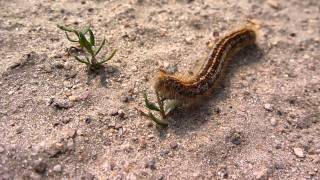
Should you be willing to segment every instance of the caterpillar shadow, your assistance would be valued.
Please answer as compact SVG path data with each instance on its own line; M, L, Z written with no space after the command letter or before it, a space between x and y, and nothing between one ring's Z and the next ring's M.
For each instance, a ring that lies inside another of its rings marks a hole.
M236 72L233 74L236 74L237 69L242 66L248 66L259 62L265 54L262 49L255 45L250 45L234 54L229 60L229 62L224 72L224 77L220 80L219 85L212 89L209 94L203 97L197 99L189 106L177 109L173 113L170 118L170 130L171 128L174 134L183 135L200 127L210 121L215 120L211 118L219 114L221 110L212 103L217 104L218 102L223 101L229 97L230 91L230 85L232 82L232 76L231 72Z

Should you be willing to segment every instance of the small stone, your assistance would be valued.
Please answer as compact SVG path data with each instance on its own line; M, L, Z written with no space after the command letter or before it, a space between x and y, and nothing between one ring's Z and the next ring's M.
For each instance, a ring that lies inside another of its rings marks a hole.
M267 4L271 7L275 9L278 9L279 7L279 2L276 0L267 0Z
M103 163L102 167L104 171L109 172L109 171L113 171L115 167L115 164L111 162L107 162Z
M120 118L124 118L125 116L124 110L120 109L119 111L118 109L118 115Z
M233 144L236 145L240 145L242 141L241 138L241 134L238 132L232 132L234 133L230 134L231 135L226 138Z
M270 120L270 124L273 126L276 126L277 124L277 120L275 118L271 118Z
M23 131L23 129L24 128L20 127L16 129L16 134L21 134Z
M95 178L96 177L92 174L88 172L86 173L80 177L80 180L94 180Z
M128 96L123 96L120 98L122 102L126 103L129 102L130 97Z
M269 169L265 167L255 172L254 173L255 176L257 180L267 180L269 175L268 170Z
M52 67L55 68L60 69L64 68L64 65L63 64L59 62L56 62L52 64Z
M224 167L220 169L218 173L218 177L219 176L223 179L227 179L229 175L227 169L227 167Z
M147 161L145 164L145 168L148 168L152 170L155 170L156 168L155 163L156 165L155 159L154 159Z
M79 98L76 96L72 95L68 97L69 100L73 102L79 101Z
M71 122L72 118L64 118L60 121L62 121L62 123L67 124L70 122Z
M64 133L64 137L67 138L74 138L76 135L76 130L74 129L69 129L65 132Z
M45 151L50 157L54 157L61 153L64 153L65 151L65 147L63 143L57 142L58 143L54 143L47 149Z
M186 39L185 37L185 42L190 45L192 44L192 42L193 38L191 37L187 37Z
M273 111L273 105L268 103L266 104L264 104L264 109L268 111Z
M85 100L89 98L91 94L89 91L84 92L82 95L81 93L80 100Z
M37 173L42 174L46 171L47 166L47 162L46 164L43 160L39 159L41 160L36 160L34 163L34 169Z
M14 94L15 91L12 90L8 92L8 95L10 95Z
M41 180L42 179L41 175L40 175L36 173L32 172L29 176L30 179L35 180Z
M58 173L62 171L62 166L58 164L59 165L55 165L53 168L53 171L55 172L59 172Z
M85 118L85 122L86 124L90 124L92 121L92 117L90 116L86 116Z
M147 145L145 138L140 138L139 141L139 147L140 149L144 149L148 146Z
M310 155L311 158L313 162L317 164L318 162L320 165L320 156L318 155Z
M76 71L70 71L66 73L65 76L66 79L70 79L76 77L76 75L79 73Z
M138 70L137 66L132 66L131 69L132 72L137 72Z
M170 144L170 148L174 150L178 148L178 143L174 142L171 142Z
M66 109L70 108L70 105L67 101L63 100L54 100L53 104L52 102L53 107L55 107L57 109L61 110L62 109Z
M301 148L293 148L294 153L297 157L302 158L306 157L305 156L304 150Z
M114 110L110 113L110 116L117 116L118 115L118 111Z
M66 62L64 63L64 67L67 71L68 70L72 69L72 65L68 62Z
M0 148L0 154L4 152L5 150L1 145Z
M72 151L73 151L75 147L73 139L69 139L67 143L67 150Z

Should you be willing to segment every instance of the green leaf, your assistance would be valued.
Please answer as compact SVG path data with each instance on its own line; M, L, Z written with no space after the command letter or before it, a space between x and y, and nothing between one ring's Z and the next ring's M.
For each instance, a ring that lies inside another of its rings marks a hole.
M148 109L156 111L160 111L160 110L157 106L157 105L149 101L147 95L145 91L143 95L144 97L145 105Z
M97 64L102 64L112 59L115 54L117 51L118 50L114 50L109 57L102 61Z
M65 26L57 25L58 28L65 31L70 32L74 32L75 30L67 27Z
M88 32L89 32L90 29L91 31L90 27L91 29L91 25L90 25L86 27L82 30L81 31L84 35Z
M95 46L95 38L93 33L91 29L89 29L90 38L90 42L92 46Z
M82 63L89 65L90 65L90 63L86 61L81 59L77 56L76 55L72 55L75 59Z
M158 125L164 128L168 126L168 122L166 122L162 120L161 120L156 117L149 111L148 115L150 118L152 120Z
M78 40L74 40L70 38L67 32L65 32L67 39L72 42L78 42Z
M79 32L79 42L82 47L85 47L90 54L93 55L92 45L90 44L82 32Z
M171 100L167 102L165 108L165 114L167 115L179 106L181 104L177 101L175 100Z
M86 59L89 64L92 65L92 63L90 59L86 56L85 57Z
M101 44L97 51L96 50L95 55L97 55L100 51L104 45L106 41L105 37Z

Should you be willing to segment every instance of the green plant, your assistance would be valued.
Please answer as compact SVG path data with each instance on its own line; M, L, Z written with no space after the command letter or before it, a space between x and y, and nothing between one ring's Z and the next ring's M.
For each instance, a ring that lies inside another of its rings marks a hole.
M144 97L145 106L148 110L148 113L142 112L143 114L144 115L153 121L158 125L161 127L167 127L168 125L167 117L173 110L179 106L179 102L175 100L170 100L163 98L157 91L156 94L157 101L156 103L149 101L146 91L143 95ZM151 112L154 111L158 113L159 115L160 116L156 116Z
M84 54L84 57L82 58L74 54L71 54L76 60L87 65L90 69L96 69L102 66L102 64L112 59L116 52L116 50L113 50L111 54L106 58L104 60L98 61L97 56L106 42L106 41L105 37L102 42L98 48L96 48L96 42L95 37L92 31L90 26L88 26L81 30L76 30L65 26L57 25L57 27L65 32L67 38L70 42L79 43L80 47ZM68 33L74 33L74 34L77 38L78 39L74 39L70 37ZM86 35L89 33L89 38L88 40ZM74 48L76 47L72 47L70 48Z

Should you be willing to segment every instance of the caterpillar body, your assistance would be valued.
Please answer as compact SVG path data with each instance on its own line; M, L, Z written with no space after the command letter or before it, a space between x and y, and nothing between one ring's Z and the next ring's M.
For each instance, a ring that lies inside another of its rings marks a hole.
M232 32L225 36L220 39L216 44L208 58L200 72L194 76L185 78L174 74L170 74L163 70L159 70L156 76L154 87L159 94L166 99L176 99L183 100L183 99L196 97L204 94L214 87L221 75L223 70L226 66L230 56L242 48L255 43L256 39L256 29L252 26L246 26L242 28Z

